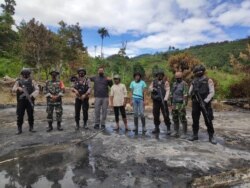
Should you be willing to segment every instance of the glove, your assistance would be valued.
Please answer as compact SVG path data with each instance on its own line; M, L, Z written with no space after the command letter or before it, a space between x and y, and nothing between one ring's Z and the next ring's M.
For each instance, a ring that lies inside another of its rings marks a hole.
M204 100L205 104L208 104L210 101L211 100L205 99Z

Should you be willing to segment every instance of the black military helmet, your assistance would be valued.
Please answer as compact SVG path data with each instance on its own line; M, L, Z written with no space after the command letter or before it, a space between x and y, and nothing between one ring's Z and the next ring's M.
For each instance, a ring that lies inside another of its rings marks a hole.
M165 74L163 70L159 70L155 73L155 77L156 76L160 75L165 76Z
M194 74L198 72L205 72L206 69L205 68L203 65L197 65L193 68L193 72Z
M141 78L142 77L141 73L137 71L137 72L134 73L133 77L137 76L138 74Z
M56 70L52 70L50 73L51 76L52 73L56 73L57 75L61 74Z
M21 72L21 75L27 74L31 74L31 73L30 69L26 68L23 68Z
M86 70L83 68L78 68L77 72L79 75L80 70L81 71L85 72L83 73L86 74Z

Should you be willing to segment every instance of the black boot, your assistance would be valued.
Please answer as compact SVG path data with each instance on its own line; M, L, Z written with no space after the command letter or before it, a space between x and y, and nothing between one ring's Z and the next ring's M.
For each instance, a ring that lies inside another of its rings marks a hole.
M16 133L16 135L18 135L22 133L22 126L20 125L18 125L18 129Z
M142 133L145 134L147 132L146 127L145 117L143 117L145 116L141 117L142 127Z
M138 117L134 117L134 127L136 127L132 130L136 133L134 134L138 134Z
M213 135L209 135L209 142L213 144L217 144L217 142Z
M193 141L198 140L198 133L194 133L190 138L188 138L189 141Z
M179 137L179 123L174 123L174 132L170 135L173 137Z
M80 126L79 125L79 121L76 121L76 125L75 129L76 131L79 130Z
M187 135L187 123L182 123L183 131L182 135L181 136L182 139L186 139Z
M168 125L167 126L167 130L166 134L169 135L171 134L171 129L170 128L171 124L170 124Z
M100 128L99 124L95 124L94 127L94 129L99 129Z
M30 125L29 128L29 132L33 133L37 132L33 129L33 125Z
M160 130L159 125L155 125L155 129L151 132L154 134L156 134L160 133Z
M88 129L88 126L87 121L84 121L83 127L84 129Z
M63 129L61 127L61 122L57 122L57 130L59 131L63 131Z
M48 122L48 127L47 132L49 132L53 130L52 122Z

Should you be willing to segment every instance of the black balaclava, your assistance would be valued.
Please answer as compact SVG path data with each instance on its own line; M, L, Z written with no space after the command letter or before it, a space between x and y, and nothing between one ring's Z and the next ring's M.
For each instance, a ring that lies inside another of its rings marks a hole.
M180 83L182 82L182 78L176 78L176 80L179 84Z
M56 80L58 74L54 72L52 72L51 75L52 79L55 80Z
M85 75L84 71L80 71L79 73L79 77L83 78Z

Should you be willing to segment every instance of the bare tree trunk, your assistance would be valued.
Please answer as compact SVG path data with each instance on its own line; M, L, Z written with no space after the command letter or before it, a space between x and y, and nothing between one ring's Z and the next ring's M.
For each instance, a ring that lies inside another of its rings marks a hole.
M104 56L103 51L103 39L102 37L101 48L101 58L105 57Z

